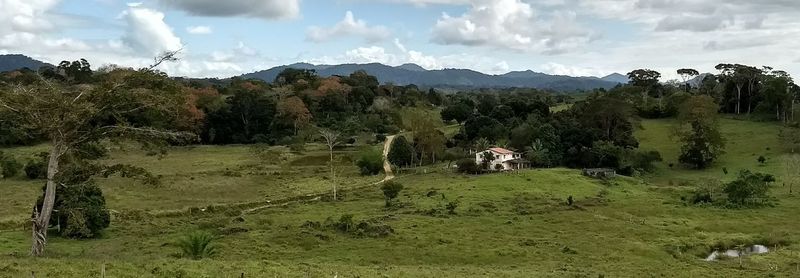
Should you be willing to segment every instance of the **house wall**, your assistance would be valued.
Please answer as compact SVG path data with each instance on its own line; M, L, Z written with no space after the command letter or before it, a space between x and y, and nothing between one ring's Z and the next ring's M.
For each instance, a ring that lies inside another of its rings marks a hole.
M512 170L513 168L511 164L506 162L507 161L522 157L520 154L500 154L495 152L491 152L494 154L495 158L492 162L490 166L493 171L496 164L500 164L504 166L504 170ZM476 153L476 162L478 165L482 165L483 159L482 154L486 151Z

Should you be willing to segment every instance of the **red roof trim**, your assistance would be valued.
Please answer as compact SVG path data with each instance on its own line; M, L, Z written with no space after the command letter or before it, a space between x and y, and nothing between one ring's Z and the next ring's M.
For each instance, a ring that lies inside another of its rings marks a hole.
M491 148L488 150L490 150L496 153L503 154L513 154L514 152L504 148Z

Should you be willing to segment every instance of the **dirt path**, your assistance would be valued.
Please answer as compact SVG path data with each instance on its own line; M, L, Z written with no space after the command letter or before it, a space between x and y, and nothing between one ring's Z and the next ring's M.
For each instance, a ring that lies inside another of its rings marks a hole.
M384 145L383 153L384 163L384 171L386 176L385 176L384 180L379 183L394 179L395 177L392 170L391 164L388 159L388 155L392 144L396 136L394 135L390 135L392 136L387 136Z

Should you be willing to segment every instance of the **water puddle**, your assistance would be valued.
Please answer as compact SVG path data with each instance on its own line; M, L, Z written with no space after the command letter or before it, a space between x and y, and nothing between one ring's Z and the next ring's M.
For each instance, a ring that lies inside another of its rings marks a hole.
M769 252L769 250L766 246L760 245L754 245L746 248L741 252L738 250L728 250L723 252L719 251L714 251L704 260L709 261L715 261L722 257L727 257L734 258L742 256L745 256L757 254L764 254Z

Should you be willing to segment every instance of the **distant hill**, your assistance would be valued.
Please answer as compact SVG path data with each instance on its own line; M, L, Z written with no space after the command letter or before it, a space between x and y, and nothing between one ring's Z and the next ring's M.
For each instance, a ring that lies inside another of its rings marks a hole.
M626 84L630 81L628 76L617 73L614 73L607 76L601 78L602 80L612 82L624 84Z
M53 67L53 65L19 54L10 54L6 55L0 55L0 72L11 71L26 68L33 70L38 70L40 67L47 66Z
M511 72L501 75L490 75L467 69L455 69L427 70L418 65L412 64L406 64L394 67L376 63L364 64L314 65L306 63L297 63L273 68L243 75L240 77L257 79L272 82L278 74L286 68L307 69L314 69L318 75L325 77L337 75L343 76L348 75L358 70L364 70L368 73L377 77L381 83L393 83L397 85L403 85L414 84L422 86L432 86L462 88L462 87L489 88L525 87L561 91L589 90L597 88L604 88L608 89L615 86L620 82L605 80L595 77L576 77L546 74L530 71Z

